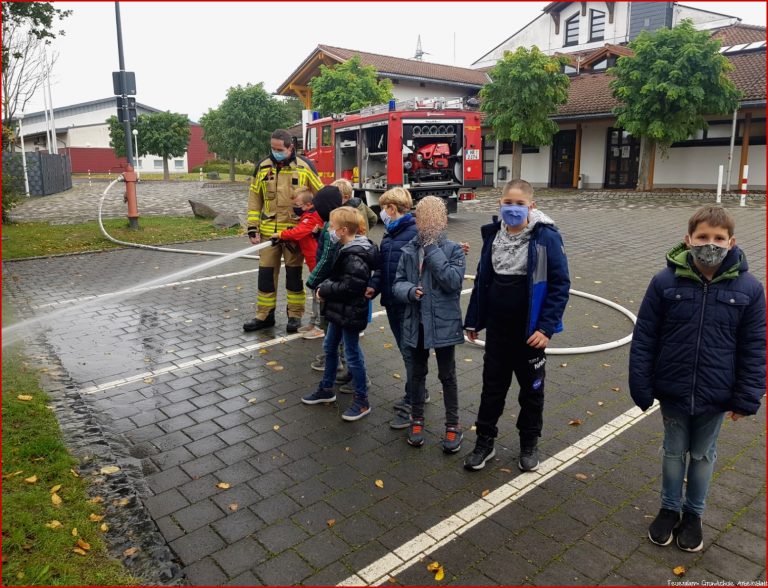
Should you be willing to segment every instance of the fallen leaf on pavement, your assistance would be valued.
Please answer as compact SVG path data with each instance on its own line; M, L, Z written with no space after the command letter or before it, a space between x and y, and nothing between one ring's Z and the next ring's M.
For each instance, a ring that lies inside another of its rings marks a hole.
M239 506L237 503L233 503L228 506L229 510L234 512L238 510Z
M259 352L260 355L264 355L268 353L268 350L266 349L260 349Z
M71 535L74 537L78 536L78 529L76 527L71 530Z
M568 422L568 425L573 426L579 426L582 424L582 420L580 419L573 419Z
M132 547L125 550L124 550L123 554L125 557L129 557L133 555L138 552L138 548L136 547Z
M602 401L598 401L597 405L601 407L604 406L604 402Z
M490 490L488 489L486 489L482 491L481 496L483 497L487 496L490 492Z
M464 361L467 362L473 362L473 359L471 358L464 358Z
M24 479L25 482L29 484L34 484L36 483L38 479L36 475L34 475Z
M46 527L52 529L57 529L62 527L63 526L61 522L57 520L51 520L50 522L45 524Z
M216 486L221 489L227 489L231 488L231 485L229 483L223 482L219 482Z
M107 475L116 473L120 471L120 468L117 466L111 465L113 466L105 466L100 469L100 473L103 474Z
M500 468L500 471L511 474L512 473L513 473L511 469L505 468Z
M280 425L277 424L273 426L273 430L276 431L278 431L280 429Z
M52 493L54 494L51 494L51 500L53 505L55 506L59 506L62 504L62 500L60 496L56 493Z
M148 377L143 379L143 382L147 384L152 384L154 381L154 379L150 377Z
M94 504L102 503L103 501L103 497L99 496L96 496L96 497L89 499L88 502Z
M102 523L100 526L100 530L103 532L107 532L109 530L109 526L105 523Z
M94 513L89 514L89 519L94 522L100 522L105 517L102 515L98 515Z
M48 491L51 493L55 493L59 491L62 487L62 485L60 484L58 484L54 486Z
M83 556L87 556L87 552L80 548L73 548L72 552L73 551L76 554Z
M611 387L612 391L616 392L620 392L620 387Z
M74 469L70 469L70 473L75 477L78 478L80 477L79 473L77 473Z
M392 374L395 379L401 379L401 375L398 373L394 373Z
M248 398L247 400L249 404L253 404L259 401L255 398Z
M567 367L568 364L566 363L568 362L560 364L560 367L564 368Z
M587 410L586 413L587 415L592 416L593 416L594 413L590 412L592 411Z
M393 344L391 343L386 343L382 346L386 349L390 349L393 348Z
M18 400L23 401L31 401L33 398L33 396L29 395L18 395L17 398Z
M284 366L280 365L276 365L272 367L273 371L282 371L285 369Z
M611 364L605 363L604 364L603 362L602 367L611 367Z
M335 519L328 519L326 522L328 527L333 527L331 526L335 525L336 521Z
M124 507L128 505L131 499L127 498L123 498L112 502L116 506Z
M684 576L687 570L684 566L678 566L672 569L674 575L679 577Z
M574 477L577 479L584 481L588 480L588 476L586 474L580 473L576 473Z
M286 403L286 399L279 399L278 402L280 404L284 404Z
M375 486L381 489L385 488L384 487L384 483L382 480L378 479L375 482Z
M267 366L273 366L278 364L279 363L275 360L271 360L266 363Z

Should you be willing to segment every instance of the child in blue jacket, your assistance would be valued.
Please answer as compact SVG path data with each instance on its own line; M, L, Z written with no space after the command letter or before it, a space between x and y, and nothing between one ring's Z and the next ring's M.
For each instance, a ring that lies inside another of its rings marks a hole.
M407 442L417 448L424 444L424 420L425 382L428 371L429 349L435 349L438 368L438 378L442 384L445 410L445 434L442 441L443 452L454 453L460 450L463 437L459 419L458 390L455 366L455 346L464 342L462 330L460 298L465 269L465 253L460 245L446 238L447 210L442 198L427 196L420 200L416 208L417 236L403 247L393 287L395 301L405 305L401 329L401 342L410 355L412 365L409 380L412 405Z
M762 285L748 270L746 256L735 244L733 217L719 205L700 208L690 219L684 241L667 253L667 267L653 277L640 308L630 351L629 374L630 393L636 405L645 411L652 405L654 398L659 400L664 426L662 470L661 510L648 529L649 541L659 545L669 545L674 539L681 550L696 552L703 548L702 517L716 458L716 441L726 412L733 421L757 412L765 392L766 302Z
M543 426L545 363L545 348L554 334L562 330L562 317L568 301L570 284L567 261L561 237L552 220L535 208L532 185L523 180L512 180L506 184L499 201L501 220L481 227L483 246L464 326L470 340L475 341L480 330L487 327L481 399L476 425L477 439L474 451L465 458L464 467L470 471L482 469L495 454L494 441L498 434L497 423L503 411L513 372L520 383L518 427L520 439L520 453L518 466L523 472L538 469L539 458L537 445Z

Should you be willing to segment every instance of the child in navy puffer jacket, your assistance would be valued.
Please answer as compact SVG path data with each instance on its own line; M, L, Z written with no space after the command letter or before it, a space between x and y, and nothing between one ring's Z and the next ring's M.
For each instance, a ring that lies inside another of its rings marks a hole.
M733 217L721 207L709 206L698 210L690 219L684 241L667 253L667 266L652 279L639 311L630 353L629 384L632 397L638 407L647 411L655 398L659 400L665 431L663 444L661 510L649 529L649 539L657 545L668 545L675 539L679 549L696 552L704 547L701 520L714 467L718 434L725 415L734 421L757 412L765 390L766 302L762 284L749 273L745 255L735 244ZM686 479L685 498L682 488Z

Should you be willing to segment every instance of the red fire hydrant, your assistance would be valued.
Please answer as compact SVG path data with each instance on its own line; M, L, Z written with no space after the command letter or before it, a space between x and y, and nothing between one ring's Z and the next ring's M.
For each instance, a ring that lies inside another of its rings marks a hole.
M139 217L136 194L136 186L138 179L138 177L132 165L128 164L126 171L122 174L125 185L125 195L124 200L127 204L128 210L127 216L129 221L129 228L134 229L139 229L138 219Z

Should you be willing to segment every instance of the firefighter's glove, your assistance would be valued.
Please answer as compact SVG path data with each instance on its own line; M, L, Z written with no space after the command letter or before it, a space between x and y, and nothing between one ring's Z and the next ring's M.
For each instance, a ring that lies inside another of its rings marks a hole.
M270 239L272 246L276 246L281 242L279 237L272 236Z

